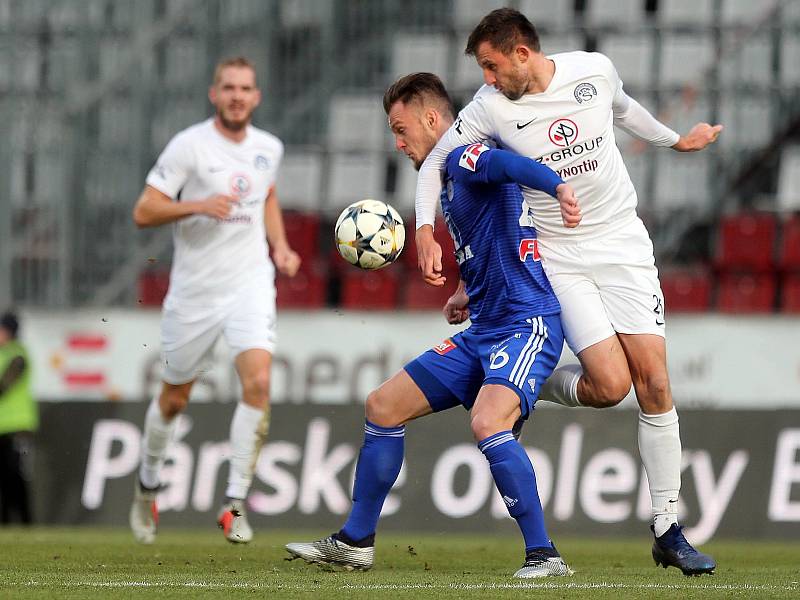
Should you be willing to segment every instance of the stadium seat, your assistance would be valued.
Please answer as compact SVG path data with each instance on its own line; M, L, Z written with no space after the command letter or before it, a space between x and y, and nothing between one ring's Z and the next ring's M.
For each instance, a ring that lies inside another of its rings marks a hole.
M771 129L764 125L771 122L773 99L769 94L760 94L756 96L731 94L722 94L720 101L719 116L719 122L725 124L726 130L719 138L718 144L724 149L739 152L745 149L762 148L770 142L772 134Z
M202 38L178 37L170 40L166 47L164 77L171 87L195 86L197 81L201 81L206 75L208 60L206 55L207 43Z
M287 152L281 162L278 172L276 186L277 194L282 208L289 209L319 211L322 207L321 189L322 183L323 153L312 150L303 151Z
M659 210L664 209L684 208L701 213L710 208L711 196L705 191L708 185L710 172L708 153L688 154L662 151L655 154L656 177L655 182L655 205Z
M462 31L471 32L484 16L493 10L500 8L507 4L502 0L459 0L456 8L448 12L453 16L454 26L457 31Z
M730 273L724 273L720 279L717 307L719 311L726 313L768 313L773 311L775 300L776 285L775 276L769 273L752 274Z
M284 211L283 217L287 238L292 248L300 255L304 262L312 261L319 256L320 217L318 213L306 213L295 211Z
M442 310L447 300L454 292L458 283L458 277L448 277L444 287L434 287L428 284L415 272L409 272L402 289L401 307L407 310Z
M800 61L796 59L800 54L800 40L795 36L791 36L783 35L781 45L781 81L782 85L790 87L796 87L800 85Z
M782 232L778 264L782 270L800 272L800 214L795 216L785 221L782 228Z
M777 188L777 204L779 209L785 211L800 210L800 145L793 145L787 147L782 150L781 154Z
M414 167L411 161L397 153L396 158L397 166L394 193L392 204L404 217L407 215L413 218L416 187L418 176L418 172Z
M733 33L723 35L723 47L726 52L725 58L720 61L720 82L724 90L744 84L749 84L757 86L766 86L770 84L773 76L772 69L772 42L768 35L750 36L740 42L740 37Z
M702 28L711 24L714 18L714 0L668 0L659 2L657 17L660 25L665 28L678 27L682 28L691 27L698 27Z
M520 0L518 8L536 27L538 31L540 29L558 31L562 31L571 27L574 25L573 2L546 0Z
M660 78L660 86L665 87L678 87L691 84L701 87L706 86L704 74L711 65L714 59L714 52L712 38L707 34L683 34L665 33L663 37Z
M439 243L442 248L442 254L443 270L448 274L457 273L458 268L454 255L454 244L442 216L437 216L434 226L434 239ZM415 241L416 226L412 219L406 221L406 240L404 249L400 259L407 265L409 269L417 270L417 251Z
M160 269L158 270L148 270L140 273L138 280L138 305L146 307L160 307L168 290L169 284L169 271Z
M398 292L398 277L399 269L393 268L370 271L365 271L354 268L341 270L341 296L340 305L344 308L354 310L388 310L396 308Z
M590 27L605 27L618 28L626 30L643 24L645 18L644 5L644 0L592 0L586 3L585 14L585 20Z
M598 50L609 57L614 64L626 88L631 89L649 89L653 86L654 62L654 40L651 35L643 34L606 34L599 40Z
M429 72L439 75L447 85L449 54L450 45L446 36L438 34L429 35L417 34L399 34L394 37L392 44L391 80L393 81L399 77L415 72Z
M774 263L773 259L776 231L776 223L774 215L763 213L751 213L722 217L719 227L718 249L715 261L716 268L728 272L746 270L769 271Z
M325 306L327 293L327 277L323 268L317 263L309 263L304 265L293 278L278 274L276 278L276 290L277 294L276 303L279 308L290 308L306 309L321 308Z
M381 199L385 194L385 186L386 162L383 154L373 153L360 153L354 154L336 153L331 156L330 163L330 171L328 191L329 195L327 206L331 211L337 213L346 206L356 201L367 198Z
M767 15L772 7L772 3L764 2L754 2L751 0L722 0L720 21L724 26L743 25L751 25Z
M782 311L787 313L800 314L800 273L788 273L782 278L781 293L781 299L780 306Z
M388 146L388 130L380 96L373 94L341 94L331 98L328 131L328 141L331 147L338 150L350 151L385 150Z
M665 309L667 314L674 312L703 312L709 309L711 302L712 280L708 271L704 269L665 270L659 274L665 301Z
M280 12L281 24L286 28L310 26L318 26L331 21L334 8L334 3L328 2L320 2L317 0L280 0Z
M547 55L571 51L580 51L585 50L586 46L585 36L581 33L571 31L566 33L544 33L540 35L540 43L542 52Z

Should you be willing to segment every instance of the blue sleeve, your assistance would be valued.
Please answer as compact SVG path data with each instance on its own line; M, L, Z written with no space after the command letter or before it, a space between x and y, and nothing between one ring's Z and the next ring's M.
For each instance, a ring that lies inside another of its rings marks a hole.
M550 168L531 159L508 151L495 149L483 154L480 159L487 163L485 169L487 183L508 183L513 182L527 187L545 192L556 198L556 187L564 182L561 177Z

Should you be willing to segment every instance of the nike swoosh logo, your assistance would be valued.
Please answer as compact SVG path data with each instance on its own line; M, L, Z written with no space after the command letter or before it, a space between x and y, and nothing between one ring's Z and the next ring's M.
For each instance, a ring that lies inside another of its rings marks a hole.
M536 118L535 118L523 124L517 123L516 126L518 130L520 130L524 128L536 120Z
M225 170L225 167L223 166L219 166L221 167L209 167L208 171L211 173L216 173Z

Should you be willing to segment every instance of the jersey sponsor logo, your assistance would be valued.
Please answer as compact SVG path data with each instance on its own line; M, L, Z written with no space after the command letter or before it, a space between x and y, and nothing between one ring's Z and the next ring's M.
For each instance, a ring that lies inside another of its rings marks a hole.
M569 147L577 140L578 134L578 127L576 123L569 119L562 118L557 120L552 123L548 131L548 135L551 142L557 146L562 147Z
M458 117L455 122L454 121L453 127L459 135L463 135L463 133L461 127L463 122L461 118L462 117Z
M231 176L230 181L230 187L231 193L234 197L241 198L247 196L251 188L251 183L249 178L246 174L240 173L236 173Z
M258 170L267 170L269 166L268 158L260 154L255 156L254 163L254 167Z
M596 87L592 84L587 82L584 82L575 87L574 93L574 97L579 104L592 101L598 94Z
M581 174L596 171L599 164L597 160L591 159L589 160L584 160L581 164L562 168L560 169L556 169L556 172L563 180Z
M536 117L525 123L517 123L516 126L518 130L520 130L526 127L532 123L536 120Z
M436 353L443 356L457 347L452 341L451 339L447 339L439 344L432 348Z
M603 136L598 137L567 147L562 150L558 150L546 155L536 158L537 161L544 164L556 162L570 158L576 157L595 150L603 143Z
M520 241L519 250L519 257L520 261L525 262L528 256L532 256L534 261L540 261L541 259L538 247L538 240L534 238L525 238Z
M467 147L462 154L459 160L459 166L475 173L478 159L483 152L489 150L489 147L481 143L473 144Z

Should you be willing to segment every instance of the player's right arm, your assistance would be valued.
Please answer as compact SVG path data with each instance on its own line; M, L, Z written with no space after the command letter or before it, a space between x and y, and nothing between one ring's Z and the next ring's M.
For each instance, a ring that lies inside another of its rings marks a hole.
M177 202L156 188L148 184L141 194L133 210L133 218L136 225L141 228L153 227L173 222L186 217L199 214L218 219L225 219L230 213L231 207L238 200L229 196L218 194L202 200L189 200Z
M483 141L494 136L494 127L483 100L477 96L461 111L453 124L437 143L420 168L415 196L416 232L415 240L418 254L418 266L426 282L437 287L443 286L446 279L442 276L441 247L433 238L433 229L438 199L442 184L441 173L445 166L447 157L452 150L461 145Z

